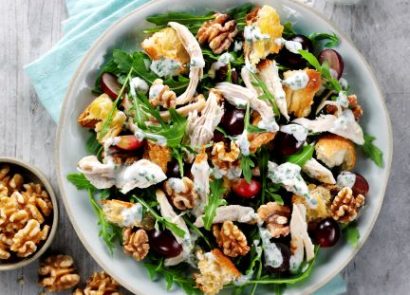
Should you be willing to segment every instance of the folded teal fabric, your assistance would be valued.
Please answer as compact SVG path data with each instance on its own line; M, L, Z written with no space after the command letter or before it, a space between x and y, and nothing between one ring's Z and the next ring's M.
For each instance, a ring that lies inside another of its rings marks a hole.
M72 76L84 55L99 36L110 26L119 19L126 15L131 11L150 0L66 0L66 4L69 18L63 22L64 37L46 54L25 67L25 71L31 79L40 101L50 114L53 119L57 122L59 115L62 103L67 87ZM346 293L347 288L345 282L341 276L337 276L324 287L314 294L317 295L338 295Z

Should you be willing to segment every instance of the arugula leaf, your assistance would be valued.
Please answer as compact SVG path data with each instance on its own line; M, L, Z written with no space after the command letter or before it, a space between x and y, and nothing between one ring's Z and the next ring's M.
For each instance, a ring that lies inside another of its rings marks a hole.
M312 145L305 145L301 150L296 153L289 156L285 158L285 161L288 162L298 165L301 167L303 167L306 162L312 158L314 151L314 146Z
M277 194L275 191L270 188L268 188L266 192L270 199L272 199L272 200L280 205L284 205L284 201L281 195Z
M104 213L102 209L95 199L93 193L95 192L92 190L88 190L89 200L96 215L98 219L98 224L100 228L99 235L103 240L107 246L111 255L113 254L114 242L122 240L122 232L121 228L115 225L108 222L105 217Z
M127 74L130 69L133 68L133 73L137 76L142 79L150 85L157 79L161 77L150 71L150 70L147 66L150 62L149 57L144 53L140 51L129 53L123 50L119 49L115 49L113 52L113 59L117 66L119 72L123 74ZM189 83L189 78L179 75L176 79L169 77L164 79L164 85L168 85L170 89L174 91L178 94L182 93L187 87Z
M167 290L170 290L175 283L184 290L186 294L191 295L198 295L202 293L197 289L195 285L195 281L189 276L187 267L183 265L172 267L166 267L164 264L164 259L162 258L159 262L153 259L144 262L144 266L146 267L148 274L151 280L157 280L161 277L165 278Z
M156 221L160 223L166 228L172 232L177 236L183 238L185 235L185 231L172 222L167 218L160 215L147 203L142 199L134 195L131 197L134 199L144 207L156 220Z
M308 36L308 37L312 42L314 45L318 42L327 40L327 42L323 45L326 47L330 48L338 46L340 44L340 40L338 36L334 33L333 34L325 33L313 33Z
M186 224L187 224L191 231L197 234L198 236L199 237L203 239L209 248L210 249L212 249L213 248L208 238L203 234L199 228L192 223L189 219L184 216L184 220Z
M223 186L223 180L221 179L217 179L211 182L210 183L210 194L205 209L205 213L203 217L204 228L209 231L211 228L213 220L216 214L216 210L219 206L226 205L227 203L225 199L223 199L223 195L225 191L225 189Z
M93 191L93 193L96 189L84 175L85 174L79 173L72 173L67 175L67 180L73 184L77 189L78 190L84 190Z
M261 204L265 204L265 200L267 185L268 162L269 160L269 152L266 147L262 147L259 153L257 154L258 166L260 170L260 174L262 182L261 200Z
M88 153L97 155L97 157L99 156L102 151L103 147L102 146L98 141L95 133L92 133L88 139L86 143L86 149Z
M296 35L297 33L294 29L292 23L288 21L282 26L284 26L283 37L286 39L288 39Z
M252 73L251 72L251 76L253 80L252 84L261 90L263 94L258 98L269 102L273 109L274 113L276 116L280 116L280 114L275 98L271 92L269 90L266 85L256 74Z
M238 30L241 31L246 25L246 15L253 9L254 5L250 3L246 3L229 10L227 14L233 19L236 21Z
M132 66L129 70L128 75L127 73L126 81L121 88L115 101L114 102L112 107L106 119L103 121L101 129L97 134L97 137L100 139L104 138L104 137L109 131L114 118L114 116L118 109L118 104L122 97L128 82L130 80L132 72L134 72Z
M157 14L153 15L146 18L147 21L154 24L158 26L166 26L170 22L177 22L181 24L187 25L191 25L199 22L201 24L206 21L214 18L213 14L200 15L196 15L184 12L167 12L169 13Z
M187 119L181 115L174 109L169 109L171 120L170 118L170 123L166 128L162 127L160 130L156 130L156 134L163 136L167 139L167 146L171 148L178 147L180 144L185 134L186 127L187 123ZM154 131L154 126L150 128ZM156 127L155 125L155 129L157 129Z
M349 224L343 229L343 235L348 243L353 247L357 247L360 239L360 233L355 222L353 222Z
M271 285L288 284L290 285L295 284L304 280L308 278L311 274L320 248L316 248L315 254L315 258L310 261L304 266L302 265L301 269L305 270L304 271L298 274L284 278L273 278L270 276L264 276L259 279L255 280L250 280L245 283L247 285L257 284L266 285Z
M240 159L240 164L244 178L249 184L252 178L252 168L256 167L255 166L255 164L251 158L250 155L242 155Z
M377 146L373 144L373 142L376 138L374 136L365 133L364 136L365 142L361 147L361 148L365 155L371 159L378 167L383 168L384 166L383 153Z
M318 60L313 54L308 51L304 50L299 50L299 53L302 57L304 59L319 72L320 72L322 77L326 80L326 87L337 92L339 92L343 90L338 80L334 78L331 74L329 66L327 62L324 62L322 65Z

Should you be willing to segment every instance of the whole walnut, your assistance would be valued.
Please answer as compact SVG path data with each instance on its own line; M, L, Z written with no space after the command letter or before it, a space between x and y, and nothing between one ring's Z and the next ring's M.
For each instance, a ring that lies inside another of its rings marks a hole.
M59 292L68 289L72 288L77 285L80 281L80 276L76 272L74 265L73 257L66 255L54 255L48 257L41 262L40 267L38 272L39 276L39 284L49 292Z

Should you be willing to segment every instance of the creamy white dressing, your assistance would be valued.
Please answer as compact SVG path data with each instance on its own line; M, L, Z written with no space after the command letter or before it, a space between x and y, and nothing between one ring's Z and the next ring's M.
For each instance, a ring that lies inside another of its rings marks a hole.
M135 136L140 140L149 139L155 141L158 145L165 146L166 146L167 142L167 140L164 136L151 133L143 131L143 130L137 127L136 126L134 133Z
M245 41L249 42L253 42L262 40L266 40L270 39L270 36L261 32L258 26L254 25L249 25L244 27L244 35Z
M216 179L220 179L225 176L230 180L234 180L239 178L240 177L242 173L242 169L238 166L239 167L235 166L231 167L230 168L225 170L215 166L215 167L212 168L212 174Z
M291 135L297 140L297 147L299 147L305 142L308 135L308 131L307 128L297 124L289 124L287 125L283 125L280 127L280 131Z
M116 185L120 190L120 191L125 194L135 188L146 188L157 183L161 182L166 179L166 176L162 170L159 166L150 161L145 159L141 159L129 166L122 168L116 176Z
M295 91L306 88L308 84L309 80L309 76L307 75L306 71L302 70L296 70L298 71L293 71L291 76L284 80L283 79L283 84L289 87L293 90Z
M301 167L295 164L287 162L280 165L277 165L276 163L269 161L268 164L268 176L272 181L274 183L284 185L285 189L296 194L297 195L305 197L311 207L315 207L317 204L317 200L311 196L307 186L300 174L301 170Z
M204 68L205 66L205 62L202 56L200 57L192 57L190 61L190 67L193 68Z
M170 177L167 181L168 184L173 191L177 193L181 193L181 192L185 191L186 187L184 181L180 178Z
M131 79L130 83L132 87L131 86L131 90L134 90L146 93L147 92L149 87L145 80L142 79L138 77L135 77Z
M239 148L242 154L246 156L250 154L250 143L248 139L248 133L246 129L244 129L243 133L235 138L235 141Z
M336 99L336 102L341 106L344 108L348 108L349 104L348 98L346 92L344 91L340 91Z
M241 51L243 46L243 42L241 41L235 41L234 44L234 51L236 52Z
M142 205L138 203L134 204L129 208L124 208L121 212L121 216L123 220L123 224L125 227L129 227L135 225L133 224L138 224L142 221L143 215Z
M210 70L210 71L214 73L220 69L226 66L232 61L234 60L233 56L228 52L225 52L220 56L216 62L212 63Z
M353 173L349 171L342 171L337 177L337 185L341 187L347 187L352 188L354 185L356 181L356 174Z
M277 38L276 40L275 38L275 43L280 46L285 46L286 49L291 52L295 54L299 54L299 50L302 50L303 48L301 43L296 41L289 41L283 38Z
M258 226L259 227L259 231L262 242L262 246L264 254L265 260L265 266L269 266L275 268L276 268L280 267L283 263L283 256L279 247L274 243L269 240L272 238L270 231L265 228Z
M150 66L151 71L152 71L160 77L172 76L177 75L179 70L181 67L181 63L175 60L167 58L160 58L160 59L152 61L151 65Z
M193 177L194 183L194 188L200 198L193 210L193 214L198 217L204 212L204 208L208 201L209 187L209 177L211 173L210 167L206 159L198 163L194 162L191 168L191 172Z
M161 83L157 84L155 84L150 87L149 92L149 98L150 100L154 99L158 96L165 86Z

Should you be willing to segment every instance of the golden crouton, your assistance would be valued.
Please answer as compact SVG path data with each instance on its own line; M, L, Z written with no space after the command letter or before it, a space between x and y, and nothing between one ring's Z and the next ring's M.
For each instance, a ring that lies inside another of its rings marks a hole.
M337 166L341 166L342 170L351 170L355 167L356 159L356 152L354 144L349 140L342 137L335 135L329 134L321 137L315 145L315 149L318 160L322 161L324 164L330 168Z

